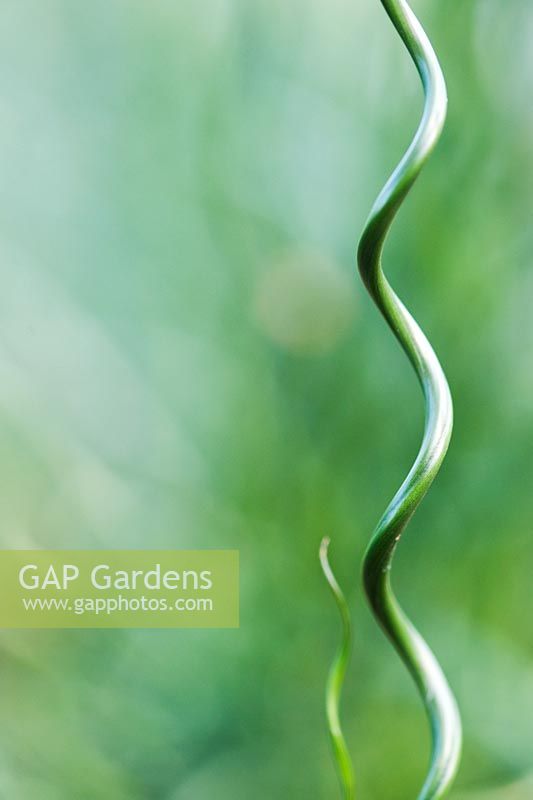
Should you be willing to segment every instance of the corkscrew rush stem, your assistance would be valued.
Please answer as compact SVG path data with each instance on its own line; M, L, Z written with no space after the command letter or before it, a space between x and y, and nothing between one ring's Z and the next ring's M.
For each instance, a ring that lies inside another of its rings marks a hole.
M330 738L343 792L344 800L354 800L354 774L351 760L342 731L339 716L340 699L351 647L351 628L349 608L343 593L332 571L328 557L329 538L323 538L320 548L320 561L323 572L332 592L340 614L342 625L342 631L341 642L329 673L326 688L326 713Z
M425 401L425 429L422 443L414 464L380 520L364 557L363 578L366 594L376 617L411 673L422 697L430 723L432 739L431 759L427 777L418 798L424 800L442 797L449 787L458 766L461 744L461 723L455 700L436 658L402 611L391 588L390 570L394 552L402 533L438 472L450 440L453 413L450 392L444 373L430 344L416 322L391 288L382 270L381 257L387 233L400 206L439 139L445 118L447 98L444 78L429 39L405 0L380 0L415 63L423 85L425 100L422 118L411 144L376 200L364 229L358 248L359 269L366 287L412 364L422 388Z

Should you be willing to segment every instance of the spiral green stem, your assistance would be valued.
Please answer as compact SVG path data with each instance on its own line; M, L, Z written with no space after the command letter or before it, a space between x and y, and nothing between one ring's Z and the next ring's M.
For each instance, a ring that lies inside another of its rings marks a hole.
M326 688L326 714L330 739L342 789L344 800L354 800L354 774L351 760L341 727L339 712L340 700L348 662L351 645L351 626L349 609L343 593L332 571L328 557L329 538L323 538L319 552L322 569L334 597L341 618L342 628L341 640L329 673Z
M378 524L364 558L363 575L365 590L374 614L413 676L424 703L430 722L432 738L431 760L427 777L418 797L423 800L443 797L458 768L461 745L461 723L455 700L436 658L400 608L391 587L390 572L394 552L403 531L436 476L448 447L451 434L453 413L450 392L444 373L432 348L419 326L393 291L382 270L381 259L386 235L399 208L439 139L445 119L447 102L445 81L431 43L405 0L382 0L383 5L415 63L423 85L425 101L422 119L410 146L377 198L364 229L358 248L359 269L367 289L411 362L422 388L425 401L425 429L422 443L414 464Z

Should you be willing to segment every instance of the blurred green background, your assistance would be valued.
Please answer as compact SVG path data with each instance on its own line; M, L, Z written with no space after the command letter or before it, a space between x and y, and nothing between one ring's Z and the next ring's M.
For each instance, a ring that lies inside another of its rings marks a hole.
M338 636L337 614L318 567L317 550L322 535L332 536L332 559L340 580L351 592L356 641L342 710L362 798L415 798L429 757L426 724L416 690L367 610L359 583L359 563L373 527L416 455L424 420L421 395L406 360L365 294L354 267L357 239L373 199L408 142L421 112L421 94L415 70L377 0L94 0L4 0L0 35L0 458L2 546L23 548L238 547L242 566L242 624L239 631L82 631L2 632L0 636L0 794L15 800L231 800L340 797L324 724L323 686ZM440 55L450 94L449 120L439 148L401 214L387 247L386 268L393 284L427 332L449 376L457 419L449 457L398 551L394 580L398 595L442 661L464 714L465 753L453 800L519 800L533 793L533 546L532 515L533 175L533 6L525 0L415 0L414 4Z

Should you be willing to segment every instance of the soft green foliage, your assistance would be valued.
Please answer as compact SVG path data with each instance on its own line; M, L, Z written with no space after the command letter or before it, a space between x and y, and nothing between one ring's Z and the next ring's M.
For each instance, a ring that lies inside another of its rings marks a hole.
M418 81L408 55L376 0L92 0L6 0L0 28L1 276L0 309L0 459L2 541L8 547L239 547L242 567L242 620L240 632L2 632L0 693L1 793L12 800L259 800L339 797L320 694L339 632L315 554L322 537L330 533L338 583L352 588L374 523L411 464L422 425L422 400L400 350L355 276L355 242L384 176L404 152L421 105ZM442 663L463 712L464 756L452 800L527 800L531 795L531 720L533 716L533 560L531 502L533 238L531 0L415 0L446 74L451 103L443 138L391 232L385 257L391 281L432 339L450 381L456 410L453 441L439 477L412 521L394 560L395 589ZM425 774L428 755L426 723L416 690L357 592L350 594L355 644L343 695L343 721L361 800L413 798Z

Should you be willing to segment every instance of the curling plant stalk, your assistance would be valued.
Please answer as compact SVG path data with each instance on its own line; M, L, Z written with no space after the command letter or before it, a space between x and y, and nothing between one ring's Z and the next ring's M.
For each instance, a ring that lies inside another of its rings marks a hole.
M377 198L365 226L358 248L359 269L366 288L411 362L423 391L425 403L425 425L423 439L415 462L381 518L365 555L363 565L364 587L373 612L409 670L419 690L429 719L432 740L431 759L426 779L417 800L433 800L445 794L457 771L461 746L461 724L456 702L436 658L399 606L391 587L391 567L395 550L404 530L437 474L447 450L451 434L453 414L450 391L442 368L426 336L390 286L383 272L381 260L386 236L396 214L438 141L445 121L447 101L445 81L436 55L426 34L405 0L381 0L385 9L415 63L423 86L425 100L422 118L410 146Z
M358 248L359 270L367 290L409 359L421 386L425 403L425 423L422 443L413 465L379 521L363 560L363 583L372 611L412 675L422 699L429 720L431 736L431 757L426 777L417 800L436 800L446 794L458 768L462 739L461 722L456 702L440 666L429 647L402 610L391 587L391 569L396 548L407 525L440 469L450 441L453 418L452 400L445 375L427 338L391 287L382 269L382 255L387 234L400 207L437 143L445 121L447 101L445 81L437 58L427 35L405 0L380 0L413 60L421 80L425 99L422 117L411 144L375 201L363 231ZM339 722L339 705L349 652L351 636L349 612L344 596L332 572L327 556L328 540L323 541L320 552L321 565L336 601L342 620L341 644L331 668L326 691L326 708L329 732L345 800L354 798L354 780L350 758Z

